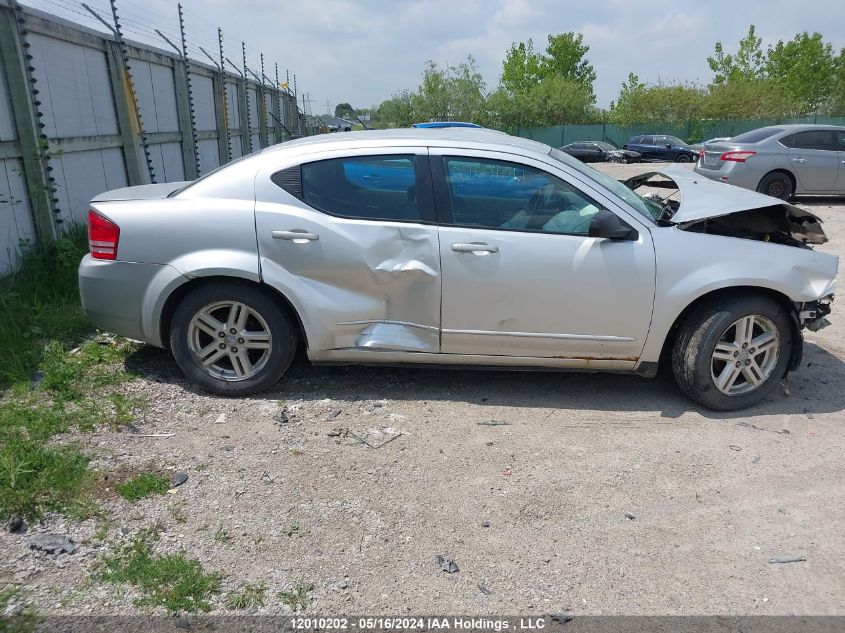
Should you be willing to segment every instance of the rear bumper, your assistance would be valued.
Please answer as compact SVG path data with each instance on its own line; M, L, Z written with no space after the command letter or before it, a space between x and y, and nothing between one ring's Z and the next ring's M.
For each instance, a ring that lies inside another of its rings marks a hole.
M720 169L710 169L702 167L699 160L694 169L695 173L712 180L729 184L752 190L756 190L762 176L757 169L750 168L747 164L730 161L727 161L722 164Z
M87 254L81 261L78 272L81 304L89 320L99 328L125 337L146 342L159 347L163 346L160 335L159 320L163 303L163 289L186 280L175 268L167 265L97 260Z

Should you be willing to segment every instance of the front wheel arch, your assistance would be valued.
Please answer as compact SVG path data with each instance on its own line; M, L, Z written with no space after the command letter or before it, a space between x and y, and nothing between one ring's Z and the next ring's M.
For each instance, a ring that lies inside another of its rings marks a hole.
M667 362L671 364L671 353L675 343L679 327L690 315L707 303L715 303L728 300L740 296L745 297L753 295L764 296L772 299L779 303L792 317L793 329L793 335L797 341L801 337L796 306L787 295L772 289L758 286L734 286L711 291L695 299L681 311L674 320L661 348L660 365L666 366ZM799 362L801 352L800 345L795 345L792 351L793 356L789 365L788 370L795 370L796 356Z
M308 350L307 335L301 318L289 299L280 292L268 285L239 277L220 275L195 278L177 287L168 297L162 309L160 317L160 337L164 345L169 346L170 331L173 314L182 299L195 289L203 285L218 281L234 282L247 286L258 289L269 297L277 304L296 327L299 340Z

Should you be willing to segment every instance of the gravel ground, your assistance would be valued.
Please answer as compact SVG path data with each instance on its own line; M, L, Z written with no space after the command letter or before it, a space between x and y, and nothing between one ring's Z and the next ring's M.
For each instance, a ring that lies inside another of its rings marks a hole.
M186 383L166 352L144 347L129 362L143 377L123 387L127 394L144 396L151 404L132 432L104 431L76 436L96 457L95 466L107 470L153 467L187 471L190 479L174 492L131 504L106 492L101 503L113 519L105 544L94 537L96 521L77 523L54 517L29 532L65 533L83 545L72 555L51 556L28 549L25 537L0 533L0 583L21 582L38 611L57 614L134 614L133 593L88 579L97 559L108 547L153 524L164 530L157 551L183 551L226 575L223 592L245 582L265 582L269 590L263 613L287 613L274 593L302 581L313 584L312 613L431 613L502 614L570 611L580 614L845 614L845 388L845 323L834 310L832 327L808 336L803 367L761 405L747 412L714 414L683 398L665 372L655 380L615 375L312 367L300 360L273 392L235 401L199 393ZM845 201L800 200L825 219L831 242L820 249L842 254L845 247ZM446 574L432 560L437 554L456 561L461 571ZM606 166L617 177L653 166ZM801 555L806 562L769 564L771 557ZM227 543L214 538L221 527L230 537Z

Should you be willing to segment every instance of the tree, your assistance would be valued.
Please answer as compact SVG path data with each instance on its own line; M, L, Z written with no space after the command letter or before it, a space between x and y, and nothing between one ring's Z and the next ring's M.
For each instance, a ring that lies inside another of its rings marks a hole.
M691 84L664 84L648 85L640 81L636 74L630 73L627 82L623 82L618 99L614 103L608 118L612 123L623 125L646 122L687 122L700 119L705 98L705 92L700 88Z
M542 80L541 65L541 57L533 51L533 42L530 38L527 43L512 43L511 47L505 56L500 84L507 92L513 95L527 93Z
M834 96L838 62L831 44L823 42L821 34L803 32L787 42L779 41L768 49L765 64L766 75L789 97L795 108L791 114L798 115L828 114Z
M336 118L337 117L347 119L352 119L355 115L355 111L353 107L348 103L343 102L336 105L334 114Z
M381 128L404 127L409 127L414 121L412 106L412 93L408 90L404 90L393 94L391 98L381 103L375 110L375 125Z
M596 77L596 73L593 67L585 57L589 50L589 46L583 43L583 35L569 32L561 34L548 36L548 43L545 56L540 59L540 73L544 79L553 75L577 82L587 89L592 93L592 87Z
M758 79L763 76L764 64L764 55L761 45L763 40L756 36L755 27L752 23L749 27L747 35L739 42L738 50L735 56L725 53L721 42L716 42L714 56L707 58L709 67L715 74L713 85L721 86L729 82Z
M486 91L485 83L472 56L468 56L466 61L456 66L448 65L442 67L433 61L428 61L420 86L411 98L411 108L414 116L419 121L439 120L443 121L452 120L473 121L484 114Z

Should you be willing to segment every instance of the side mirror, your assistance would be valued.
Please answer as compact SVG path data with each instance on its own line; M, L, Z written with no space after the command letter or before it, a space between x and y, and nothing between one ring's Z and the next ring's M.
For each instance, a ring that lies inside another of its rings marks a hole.
M672 144L670 143L666 143L666 147L670 149L672 148Z
M612 240L620 240L633 241L638 239L638 232L633 228L624 222L611 212L605 209L600 209L592 218L589 226L588 235L590 237L604 238Z

